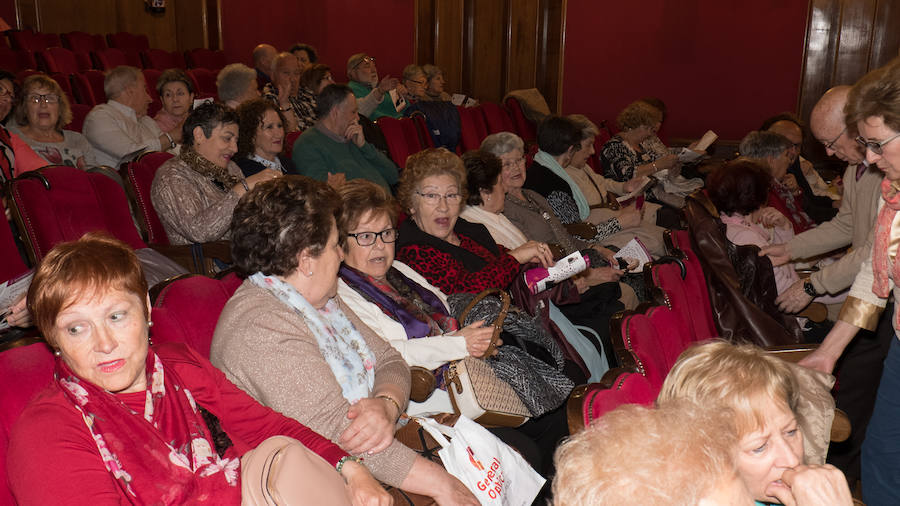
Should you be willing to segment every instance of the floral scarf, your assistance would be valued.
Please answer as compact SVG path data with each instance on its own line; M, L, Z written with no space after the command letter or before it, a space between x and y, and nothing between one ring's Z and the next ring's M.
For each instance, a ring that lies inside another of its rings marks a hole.
M120 397L139 394L114 394L76 376L62 360L56 359L54 378L64 395L81 414L106 468L123 494L131 503L140 504L169 505L190 503L215 504L236 504L240 502L241 492L239 476L240 459L233 447L226 450L223 458L216 453L211 435L190 392L172 372L166 370L158 356L151 349L146 358L147 389L142 413L133 411Z
M344 398L352 404L363 398L368 397L374 386L374 371L376 359L362 336L342 312L333 299L329 300L323 309L317 310L290 284L274 276L265 276L260 271L248 277L250 281L271 293L303 318L316 339L321 353L341 388Z
M179 157L183 161L196 172L210 179L222 188L226 192L242 182L242 178L229 172L227 167L220 167L205 158L192 149L183 147Z
M878 215L876 222L875 236L873 248L873 269L874 279L872 291L879 297L886 298L890 295L889 278L893 279L895 283L900 279L900 264L897 260L898 254L891 265L889 255L889 250L892 225L896 214L900 208L900 189L893 185L891 180L884 178L881 184L882 197L885 202ZM897 317L900 324L900 312Z

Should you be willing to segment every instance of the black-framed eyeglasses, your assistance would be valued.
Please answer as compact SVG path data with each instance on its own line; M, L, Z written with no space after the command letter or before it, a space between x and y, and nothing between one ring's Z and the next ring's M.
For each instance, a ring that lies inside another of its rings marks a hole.
M873 141L868 141L861 136L857 136L855 140L861 146L877 155L883 155L883 146L887 144L896 138L900 137L900 133L899 133L885 140L879 142Z
M370 63L374 64L376 61L375 57L368 56L362 59L353 66L351 70L354 70L364 63Z
M27 96L27 100L35 104L40 104L41 102L49 104L55 104L59 102L59 95L55 94L47 94L43 95L39 94L32 94Z
M833 150L833 147L836 142L847 132L848 127L846 125L843 130L839 133L839 135L832 140L828 142L823 143L823 144L826 149Z
M398 228L389 228L379 232L370 232L348 233L347 236L355 238L359 246L369 246L375 244L377 238L380 237L383 243L387 244L395 242L398 237Z
M1 86L0 87L0 97L12 97L14 93L14 91L6 88L7 87Z

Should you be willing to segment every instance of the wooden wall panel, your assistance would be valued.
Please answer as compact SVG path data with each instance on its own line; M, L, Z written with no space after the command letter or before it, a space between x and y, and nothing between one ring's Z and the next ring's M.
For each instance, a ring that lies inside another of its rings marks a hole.
M60 33L78 30L90 33L108 33L118 31L115 16L117 9L117 0L97 0L91 3L68 0L35 0L39 18L38 25L41 31Z
M839 32L839 39L832 78L832 82L852 84L869 70L869 58L874 26L873 22L875 13L877 0L856 0L843 2L840 19Z
M872 42L872 51L869 59L871 68L876 68L883 65L900 54L900 18L900 2L894 1L879 1L876 11L874 23L875 27Z
M415 0L415 20L416 26L414 38L415 60L418 64L430 63L433 57L434 53L435 17L435 0Z
M444 78L447 82L446 89L455 91L461 89L462 85L464 47L463 42L463 36L465 28L465 6L463 0L435 0L434 51L433 62L442 69Z
M566 29L566 16L567 0L541 0L541 24L539 28L539 41L537 75L537 86L543 93L552 111L562 112L562 91Z
M503 1L480 3L475 10L475 2L470 0L467 4L467 18L471 29L467 30L466 45L466 62L464 73L463 88L469 90L469 94L483 100L496 102L502 99L507 72L505 67L506 19L506 7Z
M146 12L143 2L132 1L128 2L119 1L116 15L118 31L142 34L147 35L151 47L171 51L177 49L177 34L175 17L176 11L175 5L176 1L168 1L165 12L159 14Z
M512 2L508 11L508 27L506 71L508 76L506 86L510 90L536 87L536 78L538 54L538 35L540 16L540 0L517 0Z
M208 25L209 17L206 8L205 2L201 1L182 0L176 2L174 6L175 16L175 25L177 44L177 50L182 51L207 46L209 30Z

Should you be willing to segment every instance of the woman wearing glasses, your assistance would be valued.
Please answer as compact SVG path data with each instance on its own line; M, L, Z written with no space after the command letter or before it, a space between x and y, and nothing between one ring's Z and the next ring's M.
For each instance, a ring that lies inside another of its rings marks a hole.
M892 291L895 296L894 332L900 327L896 304L899 297L900 259L895 244L900 236L900 214L900 133L900 60L895 62L867 74L851 89L845 109L847 125L858 130L857 142L864 147L867 161L885 173L881 186L882 203L876 219L872 253L863 263L840 313L839 319L820 347L800 364L830 373L844 349L860 328L873 331ZM863 500L869 504L899 504L900 500L900 435L896 421L900 416L900 342L894 339L886 359L875 406L862 449L862 468Z
M9 130L22 138L47 164L72 166L83 169L96 164L92 147L85 137L80 133L63 129L72 119L72 114L68 100L60 86L54 79L42 74L36 74L26 78L22 85L21 98L16 106L14 113L15 122L9 126Z

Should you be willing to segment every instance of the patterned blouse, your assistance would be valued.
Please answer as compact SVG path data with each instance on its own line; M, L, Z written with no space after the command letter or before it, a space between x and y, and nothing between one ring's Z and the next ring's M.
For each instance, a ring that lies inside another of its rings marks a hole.
M636 151L628 145L620 135L616 135L611 138L603 147L600 154L600 158L602 163L605 177L618 181L623 182L630 180L633 176L637 166L653 162L657 157L653 154L643 150Z

